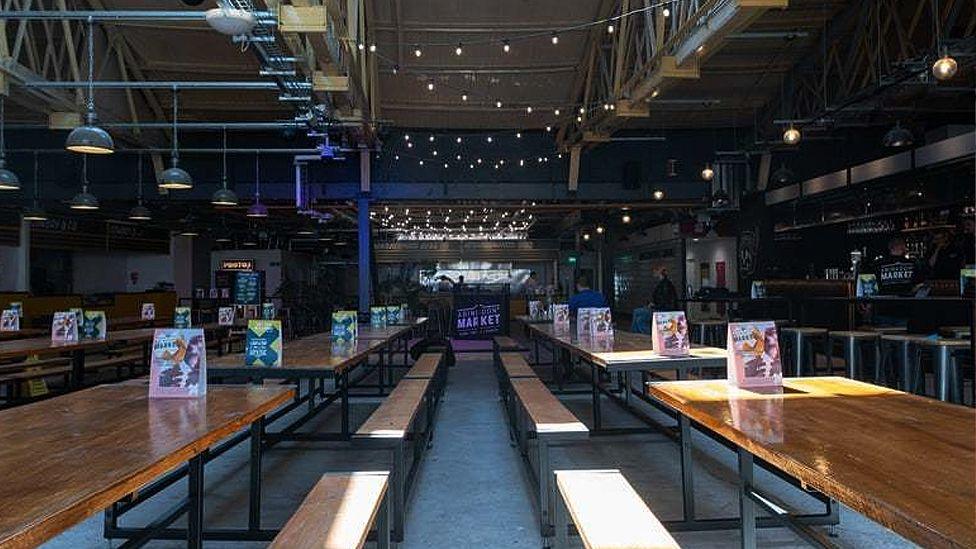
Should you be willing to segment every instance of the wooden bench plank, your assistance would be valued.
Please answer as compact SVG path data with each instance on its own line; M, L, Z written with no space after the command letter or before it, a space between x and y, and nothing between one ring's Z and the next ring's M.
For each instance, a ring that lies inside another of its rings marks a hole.
M423 353L404 376L404 379L430 379L435 376L442 359L442 353Z
M534 425L534 429L538 435L580 435L584 437L588 436L588 428L573 415L549 390L538 378L518 378L511 380L512 389Z
M402 438L408 431L420 408L431 381L430 379L405 379L400 381L394 389L354 434L358 437L383 438Z
M587 549L650 549L679 548L678 544L621 473L617 470L587 471L555 471L556 485L570 517Z
M493 340L495 347L500 351L507 351L524 350L524 347L511 337L509 336L495 336Z
M509 352L499 354L502 367L509 379L522 378L533 378L537 377L535 371L531 368L526 360L520 353Z
M272 542L269 548L288 549L357 549L362 548L381 508L382 502L388 490L390 476L388 472L357 472L357 473L324 474L306 497L299 508Z

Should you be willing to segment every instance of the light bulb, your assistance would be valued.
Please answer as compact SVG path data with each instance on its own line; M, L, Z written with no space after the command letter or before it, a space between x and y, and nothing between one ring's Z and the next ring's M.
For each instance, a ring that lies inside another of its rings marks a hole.
M521 139L522 135L521 132L516 132L516 137L519 139Z
M942 81L950 79L954 77L958 70L958 65L955 59L945 53L942 57L935 62L932 67L933 74L938 80Z
M360 51L363 51L365 49L365 45L363 43L359 43L358 42L357 47Z
M434 135L430 135L429 138L429 142L434 142L435 140L435 139Z
M662 12L663 16L666 17L670 17L671 13L669 8L665 7Z
M557 44L559 43L559 38L557 33L553 33L551 39L552 44L556 45Z
M422 51L419 46L415 46L414 55L419 58L420 57L422 56Z
M546 128L545 126L546 132L551 132L552 129L551 125L547 125Z
M656 200L662 200L664 197L664 192L661 190L657 190L653 191L653 198Z
M369 49L370 52L375 52L377 49L377 47L375 43L374 44L370 44Z
M799 130L794 127L795 126L790 125L788 129L784 131L783 136L783 141L785 144L794 145L800 142L801 138L801 134Z
M623 214L621 219L622 223L627 224L629 224L632 220L631 216L630 215L625 213L626 214Z
M559 110L558 108L554 110L554 116L560 116L560 108Z
M429 81L427 84L427 87L428 91L433 91L434 89L434 85L433 81Z
M596 228L596 232L599 234L604 234L605 230L606 229L602 226L597 226Z
M409 134L405 134L404 137L405 141L410 141L410 136Z
M490 136L489 135L486 139L486 140L488 143L492 143L493 142L493 138Z
M526 112L529 114L533 113L532 112L532 108L531 106L527 106L526 108Z
M460 42L455 49L455 53L457 56L461 56L463 52L462 44Z
M501 108L502 106L502 102L500 101L496 101L496 108Z
M508 40L507 39L503 41L503 49L504 53L509 53L510 51L510 44Z
M462 99L462 101L468 101L468 94L466 93L462 93L461 97Z
M586 110L585 111L585 107L581 106L578 112L581 114L585 114Z
M607 27L607 31L610 35L611 34L614 32L615 28L613 24L611 22Z
M701 176L703 180L708 181L712 181L714 177L714 171L710 164L706 164L701 172Z

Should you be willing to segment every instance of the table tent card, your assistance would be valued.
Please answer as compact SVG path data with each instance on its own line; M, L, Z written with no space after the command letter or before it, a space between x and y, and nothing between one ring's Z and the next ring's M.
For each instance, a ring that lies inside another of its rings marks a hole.
M401 324L403 320L401 317L401 308L398 304L397 306L387 306L387 325L394 325Z
M609 308L593 308L590 314L590 335L595 338L607 338L613 336L613 329L611 311Z
M207 392L206 353L205 337L202 329L173 329L155 329L151 355L149 398L192 398L204 396Z
M878 294L878 285L876 277L874 274L860 274L857 279L856 294L857 297L870 297Z
M174 327L180 329L187 329L191 327L191 308L187 307L176 307L174 315Z
M589 337L591 331L590 327L591 321L591 316L593 309L589 308L581 308L577 310L577 337Z
M339 340L333 339L331 343L330 353L332 357L343 358L348 358L353 357L358 346L355 340Z
M275 320L250 320L247 327L245 350L245 365L250 366L260 366L277 367L282 365L282 338L281 321Z
M151 321L155 320L155 303L143 303L141 309L141 319L147 321Z
M552 304L552 310L553 324L556 329L568 331L571 321L569 308L568 304Z
M9 306L10 309L16 312L19 317L23 317L23 302L11 302Z
M358 336L357 311L337 311L332 314L332 338L336 340L344 340L348 341L355 340Z
M543 315L543 305L541 301L528 301L529 316L531 320L538 320L542 319Z
M741 388L781 387L783 375L776 325L773 321L729 323L727 336L729 357L727 367L729 383Z
M686 356L690 354L690 344L687 320L683 311L675 311L673 312L657 312L653 313L651 330L652 334L652 344L655 352L663 356Z
M88 340L105 340L107 333L107 323L106 316L104 311L93 311L87 310L83 312L83 320L81 326L81 338Z
M69 308L68 310L74 314L75 314L78 326L80 326L83 321L83 308Z
M372 327L377 328L385 327L387 324L387 310L385 306L375 306L370 308L370 323Z
M262 320L274 320L276 316L276 311L275 307L273 303L267 302L269 303L263 303L262 308Z
M767 297L766 287L764 281L753 281L751 287L751 299L763 299Z
M60 311L54 313L52 321L51 336L52 343L72 343L78 341L78 318L75 312L71 311Z
M212 299L217 299L218 295L218 289L216 288L210 288L208 292L209 298Z
M402 324L403 322L405 325L412 316L408 303L402 303L400 306L399 318Z
M235 307L220 307L218 310L218 326L233 326L235 319Z
M15 332L20 330L20 317L16 310L11 309L7 309L2 311L2 316L0 316L0 331L7 332Z

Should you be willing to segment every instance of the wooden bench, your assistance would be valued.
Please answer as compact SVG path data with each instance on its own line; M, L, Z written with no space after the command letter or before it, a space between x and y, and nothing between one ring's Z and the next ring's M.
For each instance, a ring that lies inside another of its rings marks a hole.
M537 377L535 372L530 366L522 354L515 352L496 353L496 373L499 385L499 396L507 413L510 424L514 429L514 408L511 399L511 380L519 378L533 378ZM514 439L514 434L510 429L510 438Z
M513 351L518 352L528 350L513 338L509 336L495 336L493 339L493 346L496 353L499 352Z
M434 385L434 390L436 398L434 403L435 407L439 404L440 399L446 385L447 367L443 367L443 353L428 352L421 355L414 364L404 375L402 379L430 379Z
M537 378L517 378L510 380L511 388L516 404L514 408L515 438L523 457L528 457L528 440L533 437L536 441L537 455L537 464L536 478L539 490L540 517L543 535L546 535L551 527L550 467L549 450L552 445L586 441L589 436L589 429Z
M555 471L556 497L556 538L555 549L567 548L568 522L570 518L586 549L652 549L679 548L678 544L621 473L617 470Z
M323 475L269 546L276 549L359 549L365 546L369 533L375 526L377 547L383 549L390 548L389 509L388 500L389 472L357 472L353 473L332 473Z
M71 366L36 366L28 363L22 371L19 371L0 375L0 387L5 387L3 400L10 402L24 398L23 393L21 389L26 382L56 377L61 377L66 388L69 384L72 371Z
M433 383L432 379L402 379L374 412L366 420L353 435L354 443L361 446L390 450L392 454L393 514L393 532L395 541L402 541L405 510L404 503L412 474L423 450L429 443L432 437L432 391ZM412 466L408 469L406 461L406 442L413 440L414 447ZM420 428L419 423L421 407L426 410L424 425Z

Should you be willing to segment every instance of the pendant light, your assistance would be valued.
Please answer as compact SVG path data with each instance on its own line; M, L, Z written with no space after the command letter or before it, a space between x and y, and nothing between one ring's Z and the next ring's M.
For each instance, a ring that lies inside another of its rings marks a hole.
M67 138L65 148L73 152L87 154L110 154L114 152L114 141L108 132L97 126L97 116L95 111L93 77L94 58L93 31L93 17L88 17L88 94L86 118L85 124L72 130Z
M129 213L128 219L135 221L148 221L152 219L151 212L143 204L143 171L142 154L139 152L138 159L138 170L137 205L132 208Z
M701 172L701 176L704 181L712 181L714 177L715 173L710 163L706 163L704 167Z
M83 155L83 170L82 189L80 193L76 194L69 204L70 208L75 210L88 211L99 209L99 203L96 196L89 192L87 174L87 155Z
M791 123L788 128L784 131L783 136L783 142L788 145L795 145L800 142L802 137L799 129L795 128L793 124Z
M223 159L222 188L217 190L212 196L211 203L218 206L237 206L239 201L237 195L231 190L227 188L227 143L226 126L223 130Z
M163 171L160 176L158 185L159 189L179 190L192 189L193 185L192 177L186 171L179 167L178 138L178 92L174 85L173 94L173 143L171 167Z
M268 208L260 202L260 174L259 153L256 153L255 158L255 188L254 203L248 210L246 216L253 218L266 218L268 215Z
M900 126L900 122L898 122L895 127L888 131L883 138L882 142L885 147L892 148L899 148L908 147L914 144L914 138L912 132L909 130Z
M23 221L40 222L48 220L47 213L40 207L39 200L39 187L38 164L38 153L34 152L34 184L32 205L24 210L22 217Z
M948 48L944 46L943 41L942 31L940 23L940 12L938 0L934 0L931 6L932 12L932 18L935 26L934 31L936 38L938 51L941 53L941 57L932 64L932 71L935 78L940 81L945 81L954 77L958 71L958 62L948 53Z
M773 172L772 177L773 182L779 185L786 185L793 182L795 177L793 172L787 167L785 163L782 163L779 169Z

